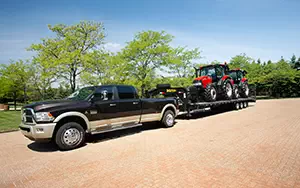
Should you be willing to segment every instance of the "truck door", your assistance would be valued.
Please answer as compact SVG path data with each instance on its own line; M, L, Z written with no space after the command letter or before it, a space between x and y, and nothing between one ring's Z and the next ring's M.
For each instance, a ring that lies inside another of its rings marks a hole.
M96 89L92 101L91 109L89 113L91 125L93 128L100 131L101 130L111 129L114 119L118 118L118 113L117 115L118 109L118 102L116 97L115 88L116 87L110 86L104 86Z
M120 123L124 126L128 126L136 124L140 121L141 111L141 102L138 96L135 88L131 86L116 86L119 100L119 108L118 115L120 118Z

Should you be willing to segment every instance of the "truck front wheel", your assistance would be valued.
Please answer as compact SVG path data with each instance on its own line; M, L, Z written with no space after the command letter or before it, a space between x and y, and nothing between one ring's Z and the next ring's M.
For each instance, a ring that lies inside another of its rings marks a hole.
M58 147L62 150L69 150L74 149L80 146L84 143L85 139L85 132L82 126L79 124L75 122L68 122L70 123L66 123L59 128L56 133L55 137L55 141Z
M174 111L168 110L164 113L164 115L162 120L162 124L167 128L175 126L174 125L175 120L175 116L173 112Z

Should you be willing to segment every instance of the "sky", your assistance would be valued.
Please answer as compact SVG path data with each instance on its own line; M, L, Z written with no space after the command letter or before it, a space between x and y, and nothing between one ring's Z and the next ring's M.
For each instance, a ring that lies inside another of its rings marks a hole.
M189 48L200 48L202 58L198 63L208 63L214 60L229 62L231 57L243 53L255 59L259 58L263 61L271 60L276 61L282 57L289 60L293 54L300 57L300 0L294 0L178 0L96 0L79 1L75 0L53 0L49 1L33 0L0 0L0 64L7 64L10 60L29 59L35 54L26 50L31 44L40 42L41 38L53 37L53 33L48 30L47 24L75 24L82 20L87 20L103 22L106 30L105 48L112 51L119 51L129 41L133 39L135 33L145 30L165 31L174 36L173 46L185 46Z

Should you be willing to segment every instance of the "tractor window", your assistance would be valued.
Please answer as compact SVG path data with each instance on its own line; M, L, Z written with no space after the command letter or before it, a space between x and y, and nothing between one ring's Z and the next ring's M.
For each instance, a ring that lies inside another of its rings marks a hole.
M215 77L216 76L215 69L214 67L205 67L201 69L200 72L200 76L208 76Z
M229 73L230 76L233 80L237 80L237 73L233 71Z
M224 75L223 71L224 72L222 68L221 67L217 67L216 69L216 73L218 78L220 78Z

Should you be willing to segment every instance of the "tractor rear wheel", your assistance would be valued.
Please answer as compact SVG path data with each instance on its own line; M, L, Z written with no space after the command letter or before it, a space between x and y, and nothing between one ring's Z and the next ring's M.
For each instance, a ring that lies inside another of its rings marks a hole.
M233 89L232 85L229 80L225 80L221 89L222 95L222 97L226 100L231 100L233 96Z
M204 90L203 97L204 95L204 100L208 102L211 102L216 101L217 96L217 92L215 87L211 84L208 84Z

